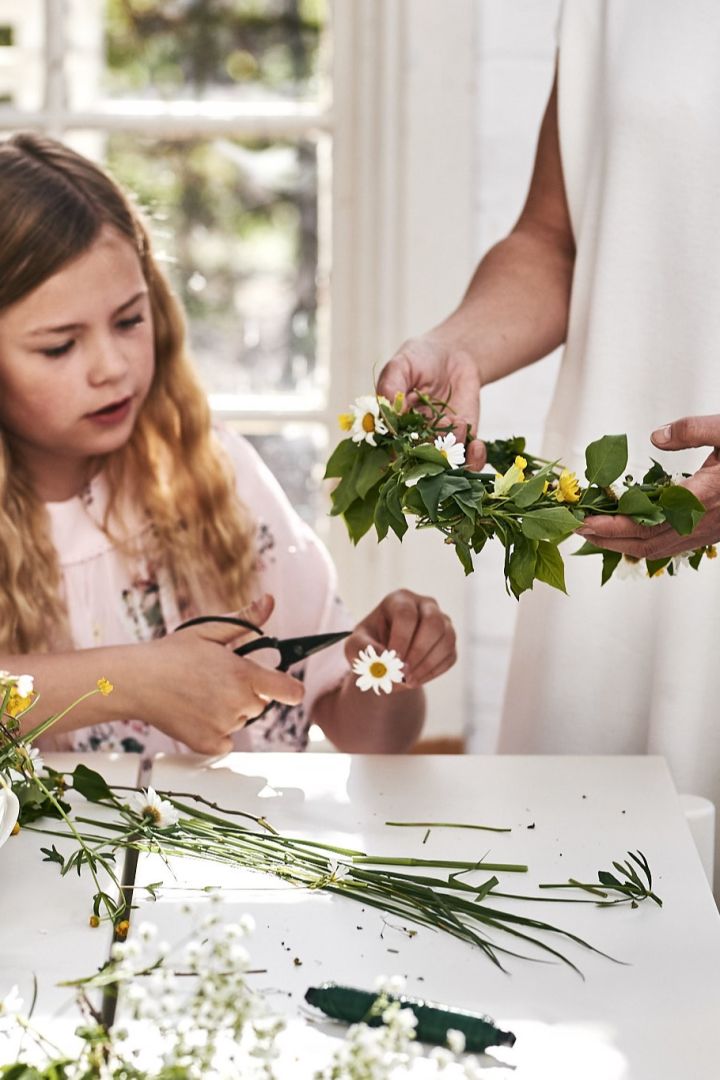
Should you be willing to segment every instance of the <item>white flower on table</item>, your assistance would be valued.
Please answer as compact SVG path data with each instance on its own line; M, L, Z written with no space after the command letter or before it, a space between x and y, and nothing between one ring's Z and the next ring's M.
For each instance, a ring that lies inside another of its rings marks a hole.
M179 811L167 800L162 799L152 787L148 787L146 792L142 791L136 792L131 796L130 809L156 827L160 829L167 829L177 824L180 816Z
M350 430L352 440L357 443L366 442L373 446L376 445L375 434L387 434L388 429L380 413L380 403L373 395L359 396L351 407L352 422Z
M381 690L388 694L392 692L393 684L403 682L403 675L404 663L394 650L384 650L378 655L373 645L368 645L366 649L361 650L353 662L352 669L357 676L356 685L361 691L373 690L378 696Z
M452 470L465 463L465 448L463 444L458 442L454 433L451 432L445 435L437 437L433 443L447 461Z

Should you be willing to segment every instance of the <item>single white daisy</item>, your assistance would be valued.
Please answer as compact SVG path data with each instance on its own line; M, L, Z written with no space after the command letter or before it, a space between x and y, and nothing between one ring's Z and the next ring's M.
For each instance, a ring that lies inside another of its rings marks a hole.
M178 822L180 815L178 810L167 800L162 799L152 787L148 787L147 792L136 792L131 796L130 808L142 818L147 820L156 827L162 829L170 828Z
M359 396L351 407L353 419L351 429L351 437L353 441L359 443L365 441L375 447L375 434L386 434L388 429L380 413L380 403L373 395Z
M462 443L458 443L454 433L450 432L443 436L438 436L434 442L435 446L446 459L452 470L465 463L465 448Z
M403 675L404 663L394 650L383 650L379 656L373 645L369 645L366 649L361 651L353 662L352 669L357 676L356 685L362 692L372 689L378 696L381 690L388 694L392 693L393 683L399 683L403 681Z

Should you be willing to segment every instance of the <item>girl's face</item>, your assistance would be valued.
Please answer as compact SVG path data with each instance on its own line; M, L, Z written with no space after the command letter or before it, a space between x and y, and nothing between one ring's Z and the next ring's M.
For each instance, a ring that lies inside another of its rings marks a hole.
M130 242L107 225L90 248L21 300L0 313L0 426L28 467L39 496L46 501L62 501L78 493L87 481L89 459L121 448L129 440L140 408L147 395L154 373L153 325L147 287L137 253Z

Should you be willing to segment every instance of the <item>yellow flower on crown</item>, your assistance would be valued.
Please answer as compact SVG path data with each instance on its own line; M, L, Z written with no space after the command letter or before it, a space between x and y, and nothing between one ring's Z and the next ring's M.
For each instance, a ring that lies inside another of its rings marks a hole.
M516 484L525 482L525 470L527 467L527 460L519 455L515 457L513 465L503 474L498 473L495 477L493 490L491 497L501 497L507 495L511 488Z
M579 484L575 473L563 468L558 479L558 483L555 492L555 497L558 502L575 503L579 501L580 495Z
M342 431L349 431L352 429L354 418L352 413L341 413L338 417L338 423Z

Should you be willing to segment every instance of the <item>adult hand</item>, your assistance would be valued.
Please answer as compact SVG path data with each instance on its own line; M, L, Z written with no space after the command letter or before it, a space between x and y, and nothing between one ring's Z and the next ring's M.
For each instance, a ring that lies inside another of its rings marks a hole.
M720 415L684 417L654 432L650 438L659 449L672 450L710 446L715 447L699 470L682 484L692 491L706 508L706 512L696 529L689 535L681 536L667 523L655 526L641 526L625 515L588 517L578 533L596 546L626 554L636 558L658 559L683 553L704 546L713 544L720 539Z
M480 378L477 366L469 353L459 349L449 348L431 335L407 340L382 370L377 386L377 393L392 402L398 392L405 394L407 409L417 404L419 391L435 399L447 402L454 421L452 429L458 441L464 444L468 431L477 434L479 415ZM486 461L485 445L475 437L467 446L466 463L470 469L481 469Z
M288 674L267 668L248 658L237 656L232 651L246 635L239 637L237 625L210 622L190 627L136 648L144 650L142 666L138 666L137 693L137 715L198 753L219 754L232 750L231 733L243 727L248 720L259 715L272 699L294 706L301 701L304 691L302 684ZM260 626L266 621L275 605L271 596L263 596L258 601L233 614Z
M444 614L434 599L404 589L394 591L384 598L376 608L359 623L345 643L345 652L350 662L370 644L378 651L393 649L404 662L404 682L397 687L416 688L442 674L454 664L456 659L456 635L450 618Z

